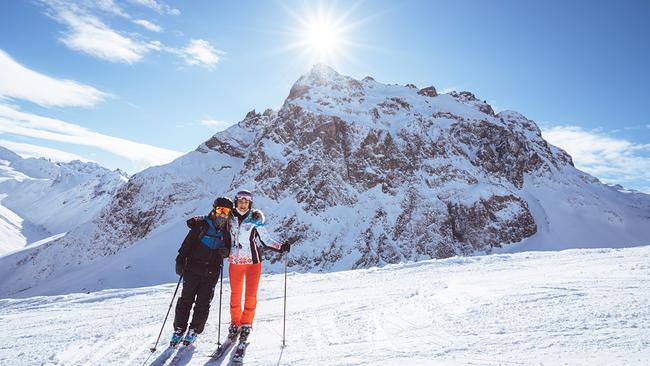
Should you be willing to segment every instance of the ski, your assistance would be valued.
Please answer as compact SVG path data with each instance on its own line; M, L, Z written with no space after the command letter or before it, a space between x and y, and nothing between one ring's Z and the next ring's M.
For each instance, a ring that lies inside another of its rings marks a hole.
M187 363L185 362L188 357L191 358L194 352L194 348L195 348L193 344L190 345L184 346L183 346L179 348L173 358L168 365L168 366L179 365L183 365Z
M218 347L210 356L210 361L212 362L221 360L223 357L225 355L232 349L236 342L229 338L227 338L225 342Z
M236 348L231 359L230 365L243 365L243 361L246 349L250 343L248 342L239 342L239 343Z
M149 366L163 366L172 355L176 352L177 348L173 346L168 346L160 355L149 364Z

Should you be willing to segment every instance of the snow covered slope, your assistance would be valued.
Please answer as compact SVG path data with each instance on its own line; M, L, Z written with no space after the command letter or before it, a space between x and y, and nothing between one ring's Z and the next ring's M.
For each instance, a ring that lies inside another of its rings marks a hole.
M281 353L284 275L264 275L261 281L257 315L245 364L254 365L644 365L650 364L650 246L623 249L593 249L462 257L323 274L290 273L288 277L287 346ZM106 290L96 293L0 300L0 321L6 331L0 344L0 365L142 365L157 336L176 282L156 287ZM205 365L217 342L217 294L205 332L199 338L188 365ZM227 332L229 287L226 282L224 289L222 336ZM163 334L166 340L172 330L170 319Z
M103 206L109 202L117 189L127 181L126 175L118 171L110 171L94 163L87 163L76 161L65 163L55 162L42 158L38 159L30 158L24 159L6 148L0 147L0 255L56 235L53 239L89 220L99 212Z
M359 80L340 74L328 67L319 64L295 83L280 110L251 111L236 125L209 138L196 149L166 165L150 168L132 177L94 219L55 241L0 259L0 296L27 296L52 293L54 287L67 292L133 286L161 283L173 276L173 254L187 229L182 225L187 216L206 213L214 197L248 187L256 195L255 206L266 212L268 227L277 239L293 244L290 268L312 271L331 271L498 251L552 250L581 247L618 247L650 244L650 195L630 193L600 183L597 179L576 169L569 154L545 142L536 123L513 111L494 112L492 107L469 92L436 93L435 88L381 84L369 77ZM271 255L264 270L272 272L282 267Z

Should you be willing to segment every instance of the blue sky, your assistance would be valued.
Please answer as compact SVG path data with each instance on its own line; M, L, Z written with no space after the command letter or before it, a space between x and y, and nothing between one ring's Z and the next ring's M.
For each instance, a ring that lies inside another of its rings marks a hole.
M23 154L61 159L79 157L133 173L151 165L164 163L193 149L217 131L240 120L251 109L279 108L293 83L317 61L325 61L343 74L361 78L369 74L382 83L433 85L440 91L468 90L491 103L496 110L513 109L536 121L549 141L569 151L580 168L606 181L650 192L650 112L648 107L650 78L650 48L647 41L650 30L650 2L644 1L376 1L344 2L291 1L232 1L108 0L97 1L28 0L0 2L0 144ZM316 56L312 45L303 41L307 29L318 23L333 24L340 40L339 53Z

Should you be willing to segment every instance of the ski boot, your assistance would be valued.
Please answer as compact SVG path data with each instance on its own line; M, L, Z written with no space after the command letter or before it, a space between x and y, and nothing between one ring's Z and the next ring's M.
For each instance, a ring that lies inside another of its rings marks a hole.
M243 359L245 354L246 349L249 344L247 341L249 335L252 329L252 325L242 325L240 328L240 333L239 342L234 352L232 359L233 363L238 364L243 363Z
M176 347L181 341L185 332L185 330L180 328L176 328L178 329L175 329L170 341L170 347Z
M190 329L183 339L183 344L184 346L188 346L194 343L198 335L198 334L194 329Z
M228 329L228 339L230 339L233 343L237 340L237 336L238 336L240 331L240 327L234 324L231 324Z
M242 324L239 328L240 335L239 338L239 343L243 343L247 341L249 335L250 335L252 328L252 326L247 324L243 325Z

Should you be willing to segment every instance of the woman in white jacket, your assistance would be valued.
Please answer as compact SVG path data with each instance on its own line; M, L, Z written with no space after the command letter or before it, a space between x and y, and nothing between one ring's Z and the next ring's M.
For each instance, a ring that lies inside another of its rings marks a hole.
M235 341L239 333L239 343L245 343L251 330L257 303L257 293L262 267L262 258L260 249L257 245L257 239L265 247L280 252L288 252L290 248L289 244L282 244L272 239L264 225L265 219L262 211L252 208L253 197L250 191L242 190L237 193L234 200L235 209L231 211L230 218L231 249L229 257L229 274L231 293L230 305L231 321L228 337ZM245 282L245 292L244 305L242 310L242 295Z

